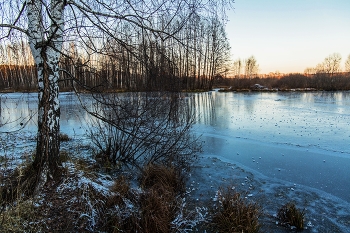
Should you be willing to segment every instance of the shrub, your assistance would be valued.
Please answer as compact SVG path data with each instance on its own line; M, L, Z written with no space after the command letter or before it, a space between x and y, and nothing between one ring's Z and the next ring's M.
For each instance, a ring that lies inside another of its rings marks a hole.
M127 93L112 95L98 95L94 96L97 103L92 111L94 116L99 116L90 122L88 133L95 148L98 162L106 163L106 161L112 166L118 164L142 168L143 164L154 163L168 163L177 164L182 167L188 166L196 157L196 153L201 150L199 143L190 130L195 120L193 111L188 104L185 99L180 98L179 94L175 93L156 93Z
M304 227L304 215L305 215L304 211L300 211L300 210L296 208L295 204L291 202L289 202L281 207L278 212L277 214L277 218L279 219L281 224L287 226L293 226L297 228L298 230L302 230Z
M253 203L247 203L241 196L241 194L236 192L231 189L227 188L226 190L222 189L218 190L218 196L219 204L218 209L214 210L211 226L216 232L236 232L255 233L259 231L260 225L258 221L259 217L261 214L260 208L257 204Z

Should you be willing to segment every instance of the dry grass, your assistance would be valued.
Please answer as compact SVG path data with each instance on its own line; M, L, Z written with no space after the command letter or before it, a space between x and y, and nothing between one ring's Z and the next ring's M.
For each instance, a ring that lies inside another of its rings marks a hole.
M144 168L140 181L140 186L146 190L140 199L140 206L141 216L140 225L144 233L159 232L171 232L172 224L178 210L178 204L177 195L182 193L185 189L185 184L181 173L174 167L168 167L164 165L154 164L150 164Z
M257 204L253 203L248 203L240 196L242 195L228 188L226 189L220 189L218 193L218 197L219 203L218 209L214 210L212 219L211 226L216 232L223 232L227 233L232 232L236 232L255 233L259 231L260 225L258 221L259 217L261 214L260 208Z
M115 232L142 232L146 233L161 232L175 232L172 221L176 218L179 208L179 199L178 195L185 188L182 176L175 168L158 165L150 165L145 168L140 179L140 184L143 188L142 192L131 189L130 180L125 176L118 176L109 189L110 193L106 196L106 191L101 192L89 183L87 179L92 183L96 178L95 172L86 161L80 159L71 161L73 165L65 175L61 184L45 186L39 195L45 198L38 207L29 199L20 199L24 190L18 188L11 190L11 200L15 201L16 205L8 205L6 211L1 211L1 232L30 232L45 231L45 229L51 229L55 231L81 231L92 232L96 231ZM30 166L17 171L14 177L20 179ZM81 174L83 174L84 183L78 185L81 180ZM9 192L2 190L3 195ZM5 198L1 198L2 204ZM3 197L10 199L7 195Z
M37 220L36 209L31 199L25 200L18 199L15 204L6 206L6 209L0 212L0 231L5 233L6 232L38 232L42 231L42 225L38 224Z
M116 206L120 207L124 207L125 205L124 201L123 199L127 198L132 195L131 192L130 182L126 176L120 175L122 176L117 177L113 184L110 188L110 190L113 194L109 196L106 202L106 208L112 208ZM108 220L110 221L115 222L120 222L120 220L118 216L109 216L112 218ZM115 223L112 224L115 225Z
M0 187L0 203L1 207L0 214L0 232L24 232L26 231L35 232L40 230L40 227L32 224L36 220L35 209L32 200L27 198L33 191L35 181L32 177L33 171L32 167L30 163L23 163L13 171L6 174L1 174L0 179L1 186Z
M295 204L291 202L289 202L281 207L278 212L277 214L277 218L279 219L281 224L287 226L292 226L296 227L296 229L300 230L304 229L304 215L305 215L304 211L300 211L300 210L296 208Z
M60 163L69 162L67 161L71 160L70 156L68 152L64 150L61 150L59 153L59 161Z
M0 202L2 208L0 212L0 232L43 232L46 224L42 217L42 213L36 204L39 199L38 196L33 195L37 180L36 177L36 173L31 163L27 161L16 168L13 172L1 177L1 183L3 184L0 188Z
M60 140L61 142L68 141L70 140L69 136L67 134L61 133L59 134Z
M85 176L90 179L95 179L97 176L97 169L95 165L93 164L92 164L86 160L81 158L74 158L73 160L72 158L72 163L73 163L76 169L84 173L84 177Z
M168 193L161 195L159 194L159 190L155 190L151 189L141 195L137 203L132 203L134 206L134 211L130 209L128 210L122 199L118 199L118 195L109 200L114 200L114 204L115 206L114 211L110 211L105 217L107 219L103 229L108 232L141 232L145 233L162 232L172 232L172 222L174 219L178 209L177 205L176 198Z
M173 192L169 191L166 187L159 187L157 188L153 187L146 192L143 196L140 201L141 205L141 216L140 225L144 233L163 232L171 232L172 221L173 221L176 215L177 211L177 200Z
M27 197L31 195L34 191L35 185L36 185L35 170L30 162L25 162L17 167L14 171L6 175L0 177L0 181L2 185L0 187L0 201L2 206L7 205L5 204L10 204L19 198Z
M129 195L130 199L133 200L133 205L136 211L133 212L125 217L119 211L119 216L115 215L114 217L110 215L109 225L107 230L110 232L138 232L149 233L160 232L158 233L174 232L172 221L174 220L179 209L179 203L178 194L182 193L185 187L181 173L174 168L161 165L150 164L144 168L139 179L143 191L137 196L131 197L129 184L125 177L122 176L118 178L111 188L113 190L125 196ZM117 197L113 197L115 202L119 207L117 208L124 207L117 202L120 201Z
M131 188L130 177L121 175L117 177L109 189L99 182L98 174L92 165L82 159L70 159L68 155L64 153L62 160L68 160L68 172L64 174L63 180L58 184L50 184L44 187L39 196L34 198L29 198L24 194L29 192L31 187L30 183L21 182L28 173L32 172L32 167L23 165L17 169L14 174L5 180L4 175L0 175L2 183L6 182L13 186L0 186L1 191L0 202L3 208L0 212L0 232L44 232L49 229L55 232L139 232L147 233L160 232L178 232L181 227L174 222L181 211L181 201L180 196L185 189L185 184L183 174L175 168L157 164L150 164L144 168L139 179L142 190ZM260 225L258 221L261 213L260 207L256 204L248 202L241 194L229 189L220 189L218 193L218 200L216 208L205 216L204 222L210 218L211 222L207 225L201 225L200 229L215 232L236 232L255 233L259 231ZM293 203L288 203L279 210L277 215L282 225L294 226L298 229L303 229L303 221L304 213L299 211ZM3 187L14 187L8 191ZM204 203L205 207L210 203Z
M140 179L140 186L145 189L155 188L155 190L159 189L161 190L164 188L171 192L175 194L182 194L185 190L185 185L184 176L180 170L173 167L168 167L164 165L154 164L148 164L143 170Z
M101 192L89 184L95 181L92 178L88 183L89 177L96 177L87 173L93 173L81 159L80 163L75 163L76 166L70 168L70 172L62 173L62 180L55 182L48 181L40 191L33 196L33 185L36 180L35 177L30 175L34 172L31 164L25 164L15 169L13 173L6 176L1 176L0 197L0 202L2 209L0 209L0 232L46 232L49 228L53 232L59 231L62 232L94 232L94 228L104 209L107 202L107 197ZM81 178L82 171L76 168L84 169L83 173L85 177ZM87 183L78 183L83 181Z
M109 189L113 192L117 192L122 196L126 198L130 190L130 182L128 178L126 176L122 175L118 177L117 178Z

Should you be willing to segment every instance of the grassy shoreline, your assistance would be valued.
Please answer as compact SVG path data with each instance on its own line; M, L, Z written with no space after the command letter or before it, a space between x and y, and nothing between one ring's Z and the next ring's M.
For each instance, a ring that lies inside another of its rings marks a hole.
M177 171L170 167L159 166L145 167L142 173L135 175L134 171L104 169L98 166L94 160L80 158L68 153L63 162L64 174L60 183L49 185L36 196L25 198L19 194L14 203L7 204L0 213L2 221L0 225L0 231L5 232L23 231L32 232L59 231L74 232L78 231L89 232L131 232L140 226L143 232L194 232L228 232L229 228L234 232L271 232L280 233L298 230L287 221L280 218L287 218L289 211L300 212L299 223L304 232L345 232L350 223L346 221L350 214L350 209L326 197L286 182L274 181L256 175L235 164L224 162L214 157L200 157L192 167L189 173L184 177ZM237 214L238 209L242 211L238 221L244 221L243 228L234 228L231 212ZM231 205L224 202L230 200Z

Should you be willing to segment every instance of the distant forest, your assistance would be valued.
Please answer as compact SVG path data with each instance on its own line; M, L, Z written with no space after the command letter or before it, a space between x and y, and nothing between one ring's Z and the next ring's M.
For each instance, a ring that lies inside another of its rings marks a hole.
M245 77L225 77L219 73L209 78L206 76L197 77L191 76L178 76L162 73L162 70L154 70L155 74L151 74L147 82L138 75L126 72L117 67L107 63L101 70L92 70L86 67L82 64L77 65L63 63L66 69L70 69L74 73L80 84L77 89L81 91L146 91L165 90L170 91L174 90L191 91L195 91L210 90L215 87L221 87L228 91L246 91L250 90L261 91L282 91L294 89L305 90L314 90L335 91L350 90L350 72L341 72L330 75L326 73L308 74L295 73L276 76L256 76L251 78ZM36 70L34 66L8 65L0 65L0 92L13 91L37 91L37 85ZM62 72L62 82L60 82L60 87L61 91L72 91L72 81L66 73ZM256 84L260 84L257 88Z
M300 73L280 74L279 72L262 75L257 74L258 72L259 66L256 60L253 56L245 60L238 59L233 62L230 72L234 78L227 78L221 77L216 80L215 84L225 87L227 91L244 91L249 90L270 91L298 89L301 90L322 90L327 91L346 90L350 90L350 54L345 61L345 70L342 72L341 65L342 58L340 54L334 53L328 56L320 63L313 67L309 67L305 69L304 73Z
M201 26L195 31L190 24L181 42L169 39L165 41L155 39L150 35L141 35L137 38L131 37L129 42L132 46L111 45L107 43L99 53L90 51L88 46L83 49L78 47L74 42L66 43L60 63L61 74L59 83L61 91L109 91L203 91L210 90L215 87L223 87L227 91L245 91L249 90L270 91L297 89L306 90L323 90L327 91L350 90L350 57L346 62L346 72L340 72L339 65L341 59L338 54L332 54L314 68L306 68L304 73L259 75L257 62L253 56L243 61L239 60L230 63L230 49L223 25L218 21L213 20L209 23L197 22ZM0 46L0 92L25 91L37 91L37 73L29 47L25 41Z
M94 47L94 43L87 41L70 41L64 43L60 64L61 73L59 86L61 91L73 91L73 86L80 91L133 91L182 90L209 90L213 87L216 77L223 76L229 67L230 49L223 22L216 18L207 18L203 19L193 14L190 20L186 21L186 25L181 25L182 30L178 32L176 37L163 38L156 34L142 29L130 28L129 24L119 27L121 31L117 32L124 37L121 43L112 42L107 35L98 42L99 48ZM37 77L32 56L27 42L22 40L16 43L0 44L0 91L37 91Z
M287 74L276 77L263 77L245 78L247 77L239 78L227 78L221 77L216 79L215 84L217 86L222 87L227 91L246 91L250 90L257 91L287 91L291 90L310 91L316 90L321 91L341 91L350 90L350 72L344 72L342 73L336 73L331 76L327 73L309 74L303 74L299 73Z

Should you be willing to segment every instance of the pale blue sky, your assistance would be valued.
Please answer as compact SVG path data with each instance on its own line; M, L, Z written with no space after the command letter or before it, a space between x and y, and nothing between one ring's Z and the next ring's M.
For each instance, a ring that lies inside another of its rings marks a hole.
M227 27L227 34L230 41L233 60L238 58L245 59L252 55L256 58L260 67L260 73L266 73L278 71L283 73L296 72L304 72L305 67L314 67L323 61L325 57L333 53L340 53L342 56L342 69L346 59L350 53L350 0L236 0L234 6L235 9L228 12L229 20Z

